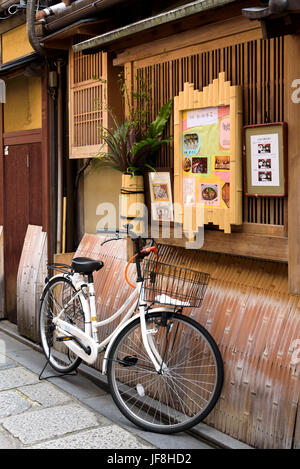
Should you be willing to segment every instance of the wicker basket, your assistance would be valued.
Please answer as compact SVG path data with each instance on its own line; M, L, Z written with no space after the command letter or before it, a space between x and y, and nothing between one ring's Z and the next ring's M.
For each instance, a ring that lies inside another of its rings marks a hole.
M176 306L193 307L200 307L209 281L209 274L167 264L161 263L155 260L145 259L143 262L143 268L144 286L142 296L145 301L160 304Z

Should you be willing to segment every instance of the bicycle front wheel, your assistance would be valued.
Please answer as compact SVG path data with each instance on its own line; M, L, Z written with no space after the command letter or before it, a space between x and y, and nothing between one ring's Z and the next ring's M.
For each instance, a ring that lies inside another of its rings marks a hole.
M186 430L203 420L215 406L221 392L223 381L223 365L221 355L214 340L205 328L189 317L174 313L170 313L167 318L160 313L148 313L146 319L148 333L152 336L154 347L158 353L164 366L157 372L144 347L142 338L140 320L136 319L125 328L116 339L109 356L108 373L108 380L112 396L117 406L124 415L135 424L146 430L159 433L173 433Z

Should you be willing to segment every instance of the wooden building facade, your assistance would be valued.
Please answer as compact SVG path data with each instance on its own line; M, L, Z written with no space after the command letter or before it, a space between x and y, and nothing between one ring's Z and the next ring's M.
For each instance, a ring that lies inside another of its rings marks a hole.
M299 389L299 360L293 361L300 338L299 302L300 298L300 230L299 139L300 109L297 97L297 82L300 78L299 51L299 12L282 12L282 24L275 15L274 19L281 27L274 27L272 14L266 21L248 20L242 13L242 8L254 5L252 1L217 1L188 3L203 9L188 13L184 2L168 2L167 8L175 7L169 15L164 12L127 24L121 21L117 30L112 16L102 21L99 16L65 26L64 12L48 20L41 40L48 51L58 50L68 59L66 88L62 91L68 98L68 134L65 138L65 159L74 160L79 173L76 227L78 235L77 254L103 258L110 275L96 275L96 292L108 291L109 284L126 261L126 246L122 245L118 253L113 252L114 245L103 251L96 235L97 221L104 215L96 212L100 202L113 202L117 207L122 175L111 170L95 171L90 160L100 144L97 129L99 124L108 123L108 115L96 105L101 100L111 105L122 115L122 101L117 97L118 73L123 72L128 90L136 91L139 76L150 88L149 120L154 119L161 106L184 91L187 82L201 92L222 74L231 85L241 87L243 109L242 126L278 123L286 123L288 130L288 164L287 168L288 194L282 197L245 195L245 185L242 192L242 224L231 226L231 233L225 233L216 225L205 225L204 246L197 251L185 249L186 240L176 238L172 230L169 238L160 237L162 259L171 263L209 272L211 279L202 307L190 313L211 332L221 350L225 366L225 381L220 400L206 421L216 428L257 448L300 448ZM158 156L157 168L174 171L174 139ZM122 300L123 294L108 296L105 308L115 308ZM173 135L174 121L172 115L166 133ZM69 11L76 13L76 0ZM105 313L99 308L97 312L99 319ZM59 23L64 26L53 29Z
M49 228L49 170L48 137L47 133L48 123L48 108L47 75L46 68L41 66L41 61L39 56L30 45L23 18L13 19L1 24L1 58L0 73L6 87L6 99L0 110L0 223L3 227L4 237L4 270L5 292L5 317L16 324L17 318L16 293L18 267L28 224L39 225L47 232Z
M279 34L275 37L266 37L260 21L250 21L241 15L241 2L234 2L225 9L207 12L202 24L200 14L198 18L199 26L177 33L165 26L151 33L144 31L144 40L137 44L134 40L137 36L102 44L106 54L114 54L113 63L115 67L123 67L127 88L137 91L138 76L151 87L150 120L154 119L162 105L183 91L186 83L193 84L195 90L203 90L224 72L226 81L241 87L243 100L243 126L286 121L288 128L289 188L287 197L250 197L243 194L243 224L232 228L231 234L226 234L215 226L207 225L205 229L203 248L196 252L184 249L186 241L175 237L158 239L163 245L163 256L166 261L210 272L211 283L202 307L191 313L209 329L220 347L225 364L225 385L219 402L207 420L208 424L255 447L264 448L299 448L299 420L297 409L299 398L299 367L291 365L291 360L300 331L298 308L300 288L298 270L299 231L297 227L298 220L297 147L298 108L291 98L293 81L298 77L299 36ZM89 61L105 52L88 47L97 44L97 38L84 42L85 50L73 49L79 60ZM160 153L157 167L174 170L174 141ZM174 121L172 116L167 133L172 136ZM100 35L97 49L102 49Z

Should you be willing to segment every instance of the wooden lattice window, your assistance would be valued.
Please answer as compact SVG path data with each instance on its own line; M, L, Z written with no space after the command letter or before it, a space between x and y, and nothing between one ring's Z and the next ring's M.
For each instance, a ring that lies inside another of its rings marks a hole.
M108 126L108 116L105 107L107 104L107 89L108 83L107 68L107 53L101 52L89 55L83 55L82 52L74 52L70 49L69 60L69 87L70 101L69 115L70 129L70 158L88 158L96 155L101 145L101 140L99 136L99 125Z

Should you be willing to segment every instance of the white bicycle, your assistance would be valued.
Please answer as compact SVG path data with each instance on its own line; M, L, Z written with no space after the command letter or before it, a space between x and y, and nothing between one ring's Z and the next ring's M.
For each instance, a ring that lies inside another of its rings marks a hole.
M85 258L74 258L71 266L53 263L52 268L59 272L46 283L41 299L40 316L40 338L44 353L49 363L57 372L68 373L75 370L83 361L89 364L94 364L100 352L104 352L102 374L107 376L112 397L120 410L130 421L146 430L161 433L173 433L186 430L203 420L214 407L220 395L223 382L223 365L221 355L215 342L207 330L193 319L182 314L184 307L200 307L209 278L208 274L158 262L157 247L153 239L144 240L135 237L135 256L128 262L125 272L127 282L135 289L119 310L103 321L97 321L93 272L98 271L104 266L103 262ZM113 333L99 344L98 329L123 316ZM137 282L134 286L128 279L128 265L134 261L136 265ZM117 235L105 242L121 238Z

